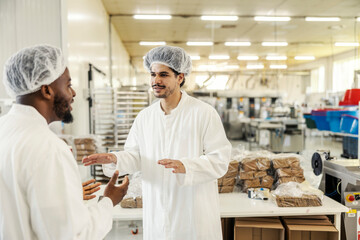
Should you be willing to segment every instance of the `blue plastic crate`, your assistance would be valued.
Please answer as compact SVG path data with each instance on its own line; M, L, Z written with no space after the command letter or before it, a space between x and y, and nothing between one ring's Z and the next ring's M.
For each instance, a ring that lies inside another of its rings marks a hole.
M340 123L340 128L341 132L353 134L358 134L358 118L354 116L343 114L345 115L342 115Z
M353 116L358 116L358 111L340 110L336 111L327 111L326 115L326 119L329 123L330 131L334 132L338 132L342 131L340 129L341 116L345 114Z

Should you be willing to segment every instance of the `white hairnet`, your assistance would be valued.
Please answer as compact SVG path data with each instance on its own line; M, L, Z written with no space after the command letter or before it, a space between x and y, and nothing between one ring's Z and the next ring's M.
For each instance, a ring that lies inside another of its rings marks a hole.
M185 50L179 47L167 46L160 46L155 48L154 48L147 53L144 60L144 67L151 73L151 66L155 63L159 63L167 66L173 69L178 73L182 73L186 76L191 73L192 63L190 56L185 52Z
M60 49L49 45L37 45L37 46L26 48L21 50L9 58L5 64L3 80L5 87L9 95L13 97L24 95L38 91L42 85L49 85L61 76L65 72L66 67L63 55Z

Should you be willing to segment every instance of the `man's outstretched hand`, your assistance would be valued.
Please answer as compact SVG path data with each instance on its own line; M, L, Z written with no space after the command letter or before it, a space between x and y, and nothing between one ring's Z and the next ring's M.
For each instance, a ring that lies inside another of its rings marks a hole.
M119 172L117 169L115 172L108 183L105 189L104 194L105 197L109 197L112 201L114 206L121 202L121 201L125 195L126 195L129 183L129 180L127 176L126 175L121 185L119 186L115 186L117 178L118 178Z

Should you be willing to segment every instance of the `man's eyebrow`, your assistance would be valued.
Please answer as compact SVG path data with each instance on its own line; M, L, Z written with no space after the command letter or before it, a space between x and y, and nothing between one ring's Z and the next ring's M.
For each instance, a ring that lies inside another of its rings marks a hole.
M161 74L168 73L170 72L164 71L158 73L160 73ZM152 71L151 71L151 73L156 73Z

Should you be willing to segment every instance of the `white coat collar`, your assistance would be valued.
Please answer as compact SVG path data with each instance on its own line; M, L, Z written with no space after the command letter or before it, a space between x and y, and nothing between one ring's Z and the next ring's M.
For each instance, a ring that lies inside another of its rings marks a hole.
M188 94L183 90L181 90L181 98L177 106L173 109L172 109L170 114L165 116L168 116L173 115L181 109L184 104L184 101L185 103L187 96L188 98ZM159 100L158 102L158 107L159 111L163 114L161 115L165 115L165 112L162 110L161 105Z
M47 126L48 126L46 119L37 111L34 107L26 105L14 103L9 112L9 114L21 115L27 118L31 118Z

